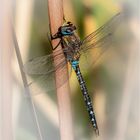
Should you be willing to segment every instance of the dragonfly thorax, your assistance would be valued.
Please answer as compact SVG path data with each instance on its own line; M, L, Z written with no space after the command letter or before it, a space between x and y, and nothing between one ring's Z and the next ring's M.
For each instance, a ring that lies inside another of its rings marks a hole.
M64 36L62 38L62 45L64 49L65 50L66 50L64 54L66 55L64 56L68 59L67 60L73 61L77 60L78 61L80 57L80 51L81 41L79 37L78 37L76 33L72 34L74 35Z
M70 51L72 50L69 51L64 53L64 54L66 58L69 62L74 61L79 61L80 57L80 55L79 51L74 50L76 51Z

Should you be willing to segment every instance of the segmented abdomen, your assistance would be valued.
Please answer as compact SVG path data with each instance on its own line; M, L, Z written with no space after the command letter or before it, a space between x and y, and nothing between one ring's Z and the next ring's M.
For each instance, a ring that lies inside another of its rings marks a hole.
M90 97L88 93L88 90L87 90L85 82L80 71L80 70L79 66L76 66L74 70L75 70L77 76L80 86L82 92L84 97L84 99L87 109L89 116L90 119L93 127L97 135L99 135L99 132L95 116L95 112L94 114L92 103Z

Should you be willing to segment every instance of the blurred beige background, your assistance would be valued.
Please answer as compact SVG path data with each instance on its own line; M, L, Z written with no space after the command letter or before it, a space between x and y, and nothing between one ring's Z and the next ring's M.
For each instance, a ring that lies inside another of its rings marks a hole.
M66 20L72 21L77 26L79 36L83 39L84 37L97 29L107 21L114 15L120 11L126 15L123 20L121 25L118 29L114 38L116 43L105 52L95 65L88 66L83 63L91 63L94 58L92 51L86 58L81 60L81 67L84 78L85 78L90 95L93 98L96 115L100 131L100 136L96 137L90 124L79 86L74 72L72 72L70 79L72 112L74 131L75 140L140 140L139 99L139 50L139 40L140 34L139 29L138 8L139 0L110 0L106 1L100 0L64 0L64 11ZM49 25L47 9L47 0L30 0L32 1L23 0L7 1L1 0L2 4L0 5L1 9L0 16L2 22L0 22L0 62L1 66L0 73L0 115L0 139L8 140L23 140L27 139L34 140L60 140L57 101L55 92L47 94L42 90L40 94L32 96L32 100L24 95L25 92L16 55L11 38L10 26L10 16L12 15L18 43L20 48L20 52L22 56L23 63L27 63L28 59L47 54L51 52L47 35L49 31ZM28 78L29 82L31 79L29 76Z

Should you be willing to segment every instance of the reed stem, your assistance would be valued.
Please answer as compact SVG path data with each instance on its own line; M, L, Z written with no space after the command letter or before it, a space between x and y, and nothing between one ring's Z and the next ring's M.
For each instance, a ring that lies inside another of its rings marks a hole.
M56 83L56 88L58 104L59 115L59 119L60 133L61 140L74 140L73 132L72 121L71 105L70 102L70 89L68 80L62 86L58 88L58 84L59 86L61 79L63 82L63 79L68 79L68 73L67 67L66 65L64 69L60 71L56 71L55 75ZM50 23L50 27L51 33L52 35L56 33L58 29L63 23L63 1L61 0L48 0L48 10ZM52 41L52 45L55 47L58 44L59 40L60 39L56 39ZM54 56L54 63L55 67L59 62L57 58L57 61ZM60 44L59 46L53 53L58 50L62 51L61 46Z

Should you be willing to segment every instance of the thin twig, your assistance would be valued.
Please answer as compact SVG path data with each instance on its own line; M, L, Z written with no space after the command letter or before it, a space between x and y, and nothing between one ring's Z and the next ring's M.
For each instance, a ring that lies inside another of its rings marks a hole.
M72 121L72 117L70 101L70 89L68 80L63 86L57 88L60 82L60 80L66 79L66 78L68 79L68 75L67 66L65 66L65 68L61 71L56 71L56 84L57 92L59 115L59 120L60 132L61 140L73 140L74 138L73 134ZM50 24L51 33L52 35L56 33L58 29L63 23L63 1L61 0L48 0L48 10L49 14ZM59 39L52 41L52 45L55 47L58 44L59 40ZM60 62L54 58L54 62L56 66L59 63ZM61 46L60 44L59 47L55 50L61 50L62 52ZM60 77L61 75L61 79ZM54 52L55 54L55 51Z
M29 97L31 106L32 108L33 114L35 121L37 127L39 140L43 140L43 137L42 136L40 127L37 114L36 111L34 103L31 96L30 91L28 87L27 77L26 76L23 70L23 63L22 58L21 56L19 47L16 36L13 26L12 27L12 32L14 45L17 57L20 70L22 79L23 81L24 86L25 90L25 96L28 97Z

